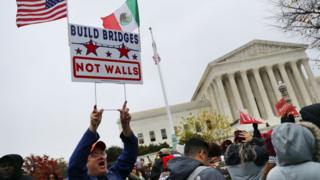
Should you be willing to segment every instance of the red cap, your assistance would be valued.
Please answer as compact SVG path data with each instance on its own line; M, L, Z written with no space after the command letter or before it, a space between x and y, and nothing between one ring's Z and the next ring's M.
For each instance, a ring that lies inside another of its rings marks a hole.
M102 151L106 150L106 144L102 141L98 141L92 145L91 148L90 152L91 154L94 150L99 149L104 150Z

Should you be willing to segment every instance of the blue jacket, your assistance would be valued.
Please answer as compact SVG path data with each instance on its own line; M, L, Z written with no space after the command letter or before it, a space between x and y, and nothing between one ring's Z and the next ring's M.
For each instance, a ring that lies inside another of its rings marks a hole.
M78 144L71 157L69 161L68 174L68 180L97 180L97 177L92 177L87 174L87 169L86 165L92 144L94 144L99 138L99 134L92 132L88 129L83 136ZM124 144L124 149L122 153L118 158L117 162L109 169L104 179L113 180L124 180L130 173L136 161L138 152L138 141L134 134L131 135L131 137L126 137L121 133L120 137Z

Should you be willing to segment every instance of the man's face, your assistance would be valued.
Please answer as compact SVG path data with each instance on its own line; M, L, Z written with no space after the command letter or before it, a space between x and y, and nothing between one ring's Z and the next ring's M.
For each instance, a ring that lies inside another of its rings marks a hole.
M13 174L15 170L14 166L11 165L11 164L4 162L5 163L1 163L0 166L0 178L5 179L10 178Z
M107 170L107 155L103 150L97 149L96 149L89 155L87 163L88 173L91 176L100 176L106 174Z
M208 152L205 150L200 150L200 152L198 154L198 160L202 162L204 165L208 165L209 164L208 157Z

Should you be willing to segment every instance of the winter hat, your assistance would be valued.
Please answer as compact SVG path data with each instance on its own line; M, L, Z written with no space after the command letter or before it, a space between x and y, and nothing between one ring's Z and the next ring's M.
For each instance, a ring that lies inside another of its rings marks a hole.
M285 114L285 115L281 117L281 124L286 123L295 123L295 120L293 115L291 114Z
M316 125L320 128L320 103L316 103L318 104L315 104L303 107L300 111L301 117L302 115L302 120L305 121L311 122Z
M22 157L20 155L16 154L9 154L7 155L6 155L0 158L0 164L7 163L10 165L14 166L16 170L17 169L21 169L22 166L24 161Z

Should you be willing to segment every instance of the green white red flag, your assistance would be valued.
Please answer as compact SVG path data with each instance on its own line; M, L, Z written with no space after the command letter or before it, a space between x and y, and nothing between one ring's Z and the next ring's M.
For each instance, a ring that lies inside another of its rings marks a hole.
M127 32L132 32L137 28L140 26L139 13L138 7L137 0L127 0L124 4L113 13L105 17L101 18L103 22L103 27L107 29L117 30Z

